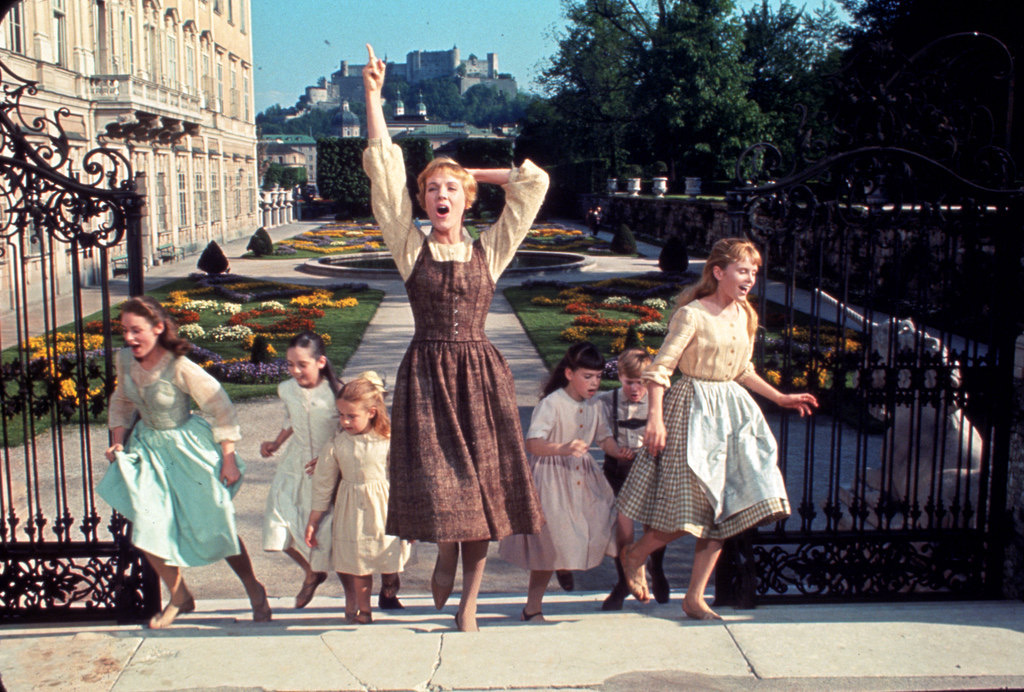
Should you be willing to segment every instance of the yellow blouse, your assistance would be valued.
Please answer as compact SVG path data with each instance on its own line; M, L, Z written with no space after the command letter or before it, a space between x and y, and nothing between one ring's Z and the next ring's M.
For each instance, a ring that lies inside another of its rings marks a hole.
M413 223L412 204L406 185L406 172L401 148L386 137L370 139L363 155L363 166L371 181L371 199L374 216L381 228L384 241L393 256L403 280L407 280L423 246L424 237L430 238L429 226L422 231ZM509 183L502 186L505 191L505 206L498 220L480 237L491 277L495 281L512 260L518 247L525 237L543 201L549 183L548 174L527 159L520 167L511 169ZM435 261L470 261L472 253L472 239L463 228L463 242L451 244L429 242L428 246Z
M669 387L671 383L670 377L675 369L692 378L713 381L741 380L747 375L754 372L751 362L753 343L749 336L747 312L738 305L736 311L729 309L718 315L712 315L699 299L677 309L670 320L668 333L659 352L643 374L643 379Z

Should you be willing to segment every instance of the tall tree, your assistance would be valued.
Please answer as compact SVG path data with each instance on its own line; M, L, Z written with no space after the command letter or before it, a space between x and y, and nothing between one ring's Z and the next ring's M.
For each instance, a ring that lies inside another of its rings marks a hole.
M748 95L758 105L767 118L766 129L769 139L790 155L802 114L800 105L812 114L821 107L826 91L826 76L837 70L843 49L839 36L845 25L840 19L836 8L823 0L820 6L810 13L804 8L799 9L788 0L783 0L776 8L767 0L763 0L743 13L744 41L743 61L751 67L752 75Z
M568 135L583 145L579 153L604 155L616 166L623 163L622 149L628 148L632 162L644 163L659 159L668 161L674 175L722 176L745 142L761 134L764 122L756 105L746 97L750 71L741 61L742 28L735 14L732 0L659 0L642 5L634 0L567 0L566 10L570 25L559 41L559 49L544 77L544 83L553 94L552 103L571 127Z

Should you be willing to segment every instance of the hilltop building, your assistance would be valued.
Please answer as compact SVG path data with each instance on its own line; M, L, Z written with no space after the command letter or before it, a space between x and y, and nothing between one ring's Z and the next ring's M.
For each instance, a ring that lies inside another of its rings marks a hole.
M451 50L437 51L415 51L407 53L405 63L387 62L387 76L400 76L412 86L425 80L440 77L451 77L457 79L461 94L474 86L483 84L490 85L513 97L517 94L517 83L512 75L499 73L498 54L489 52L485 61L472 54L465 60L461 60L459 48L453 46ZM338 71L332 73L329 81L322 76L315 86L308 86L302 99L307 108L330 109L339 108L344 100L363 101L362 64L356 65L343 60Z

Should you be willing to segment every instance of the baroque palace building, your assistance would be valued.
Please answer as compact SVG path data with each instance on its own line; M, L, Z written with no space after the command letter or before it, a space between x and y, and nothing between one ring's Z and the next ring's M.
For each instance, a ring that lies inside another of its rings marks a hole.
M53 120L55 111L65 107L71 114L60 119L78 161L91 149L102 146L117 149L129 159L137 173L144 173L148 211L143 251L148 262L170 261L201 250L211 239L221 242L251 233L259 223L251 29L248 0L24 0L9 11L0 27L0 60L18 76L38 82L38 93L21 99L24 118L45 113ZM99 260L83 250L80 279L85 286L98 283ZM0 258L0 310L9 307L11 271L6 271ZM115 248L112 269L117 272L120 252ZM31 258L26 258L26 271L31 277Z

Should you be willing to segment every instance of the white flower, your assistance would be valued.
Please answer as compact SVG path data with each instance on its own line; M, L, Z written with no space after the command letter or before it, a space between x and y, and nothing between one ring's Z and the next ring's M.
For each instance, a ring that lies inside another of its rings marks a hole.
M666 335L668 330L667 325L660 322L646 322L638 325L637 324L636 331L640 333L652 335Z
M257 308L261 310L266 310L273 309L284 310L284 305L277 301L264 301L259 304Z
M209 332L208 336L215 341L240 341L253 335L252 330L248 327L243 325L227 326L222 325L215 328Z
M207 334L204 328L198 324L193 323L184 325L178 328L178 332L180 336L191 341L202 338Z
M630 304L630 300L624 296L609 296L602 301L603 304L610 305L626 305Z
M647 307L649 307L660 311L664 311L668 308L668 304L665 300L660 298L653 297L644 300L642 304Z

